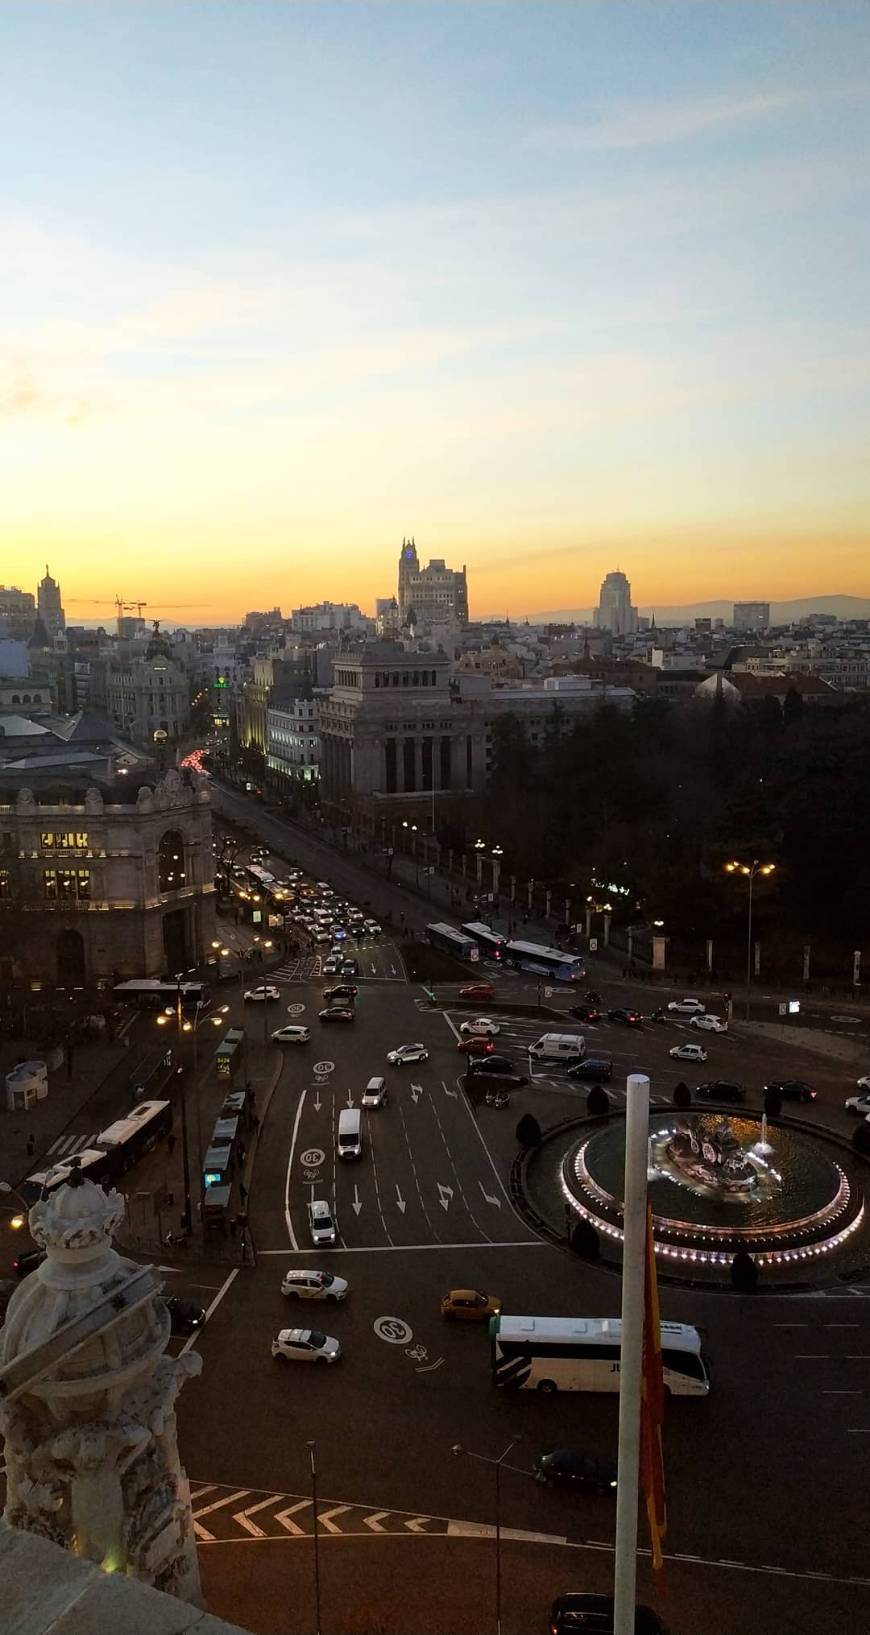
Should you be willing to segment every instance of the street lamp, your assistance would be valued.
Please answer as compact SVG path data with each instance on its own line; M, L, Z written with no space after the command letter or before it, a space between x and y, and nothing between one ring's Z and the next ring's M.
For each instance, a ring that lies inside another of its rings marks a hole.
M319 1557L319 1544L317 1498L316 1446L315 1441L311 1440L305 1444L309 1452L313 1515L314 1575L315 1601L315 1619L316 1635L321 1635L321 1607Z
M195 1089L198 1066L197 1035L200 1022L207 1020L216 1027L221 1025L221 1018L229 1011L229 1005L224 1005L213 1015L204 1014L211 1006L203 1008L201 1000L195 1004L193 1021L184 1017L182 1010L182 975L176 975L176 1006L167 1008L156 1020L158 1026L167 1026L174 1015L179 1039L177 1074L180 1084L184 1202L183 1230L187 1236L192 1233L192 1214L188 1132L186 1078L180 1045L183 1033L192 1034L192 1067ZM201 1099L197 1090L197 1144L200 1161L202 1156Z
M0 1193L6 1193L14 1195L24 1206L25 1214L12 1214L9 1224L12 1229L17 1231L23 1228L29 1211L29 1206L26 1200L18 1190L8 1182L0 1181Z
M501 1635L501 1516L500 1483L502 1466L508 1455L522 1438L518 1433L512 1440L498 1459L469 1450L458 1443L453 1445L451 1451L455 1457L465 1456L493 1466L495 1474L495 1544L496 1570L495 1593L495 1625L496 1635Z
M752 972L752 935L753 889L755 879L758 875L768 876L775 871L776 864L754 859L751 864L732 859L724 865L725 871L731 875L740 874L747 878L749 887L748 894L747 947L745 1018L749 1021Z

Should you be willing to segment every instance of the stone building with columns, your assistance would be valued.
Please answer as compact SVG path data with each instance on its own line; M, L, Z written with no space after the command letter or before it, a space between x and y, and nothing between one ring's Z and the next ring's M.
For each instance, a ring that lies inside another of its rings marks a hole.
M205 782L171 769L163 778L128 791L120 779L107 789L70 787L43 793L24 787L0 800L0 936L5 922L8 932L0 947L0 978L33 978L67 987L92 986L119 976L158 976L205 963L214 933L215 909L210 807Z

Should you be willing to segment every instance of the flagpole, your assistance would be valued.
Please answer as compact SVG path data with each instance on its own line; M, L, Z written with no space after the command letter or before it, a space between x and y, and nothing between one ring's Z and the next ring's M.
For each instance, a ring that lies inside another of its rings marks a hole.
M644 1298L650 1080L645 1074L632 1074L627 1077L624 1203L624 1223L617 1506L616 1511L614 1608L614 1635L634 1635L635 1623Z

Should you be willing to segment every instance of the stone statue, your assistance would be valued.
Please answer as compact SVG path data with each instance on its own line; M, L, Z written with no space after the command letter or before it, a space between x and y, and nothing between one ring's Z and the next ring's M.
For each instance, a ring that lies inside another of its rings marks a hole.
M86 790L84 800L84 805L86 813L93 815L99 815L103 813L104 809L104 804L103 797L100 791L95 787L91 787Z
M34 1240L46 1249L46 1261L15 1289L0 1336L0 1428L4 1437L7 1472L6 1522L41 1535L112 1571L122 1571L200 1606L201 1596L187 1481L179 1461L174 1404L179 1390L201 1368L201 1357L193 1351L176 1360L164 1354L171 1328L157 1275L116 1253L110 1242L124 1215L125 1199L82 1178L74 1162L69 1181L32 1207L28 1220ZM69 1332L75 1322L85 1325L85 1335Z

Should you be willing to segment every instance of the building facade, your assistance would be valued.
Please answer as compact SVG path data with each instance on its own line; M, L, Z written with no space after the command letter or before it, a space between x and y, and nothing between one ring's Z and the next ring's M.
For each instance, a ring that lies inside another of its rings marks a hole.
M89 788L80 802L58 803L54 791L45 803L28 787L0 803L0 933L5 925L0 962L6 978L37 978L66 987L89 986L121 976L161 976L204 964L210 953L215 921L211 812L204 783L184 780L173 768L153 787L144 783L129 802L110 804L96 787Z
M738 602L733 605L733 625L740 629L767 629L770 624L770 602Z
M597 627L609 630L614 635L620 636L634 634L638 628L638 614L631 601L631 585L626 576L619 570L606 574L600 589L599 605L594 614L594 622Z
M59 585L50 575L48 565L46 565L46 573L37 590L37 607L38 615L42 620L49 637L52 641L64 631L66 623Z
M426 568L421 568L414 539L403 542L399 561L398 580L398 604L400 621L404 626L412 622L418 625L453 623L463 625L468 622L467 572L465 566L459 571L449 569L443 559L432 559Z
M190 684L183 669L161 652L152 656L134 659L124 666L110 666L106 675L106 708L117 729L134 744L174 743L187 730L190 720Z
M266 764L269 782L279 786L283 783L314 786L320 777L320 746L317 705L312 687L301 686L298 695L268 705L266 715Z
M15 640L27 640L33 632L36 616L35 596L16 587L0 586L0 622L6 635Z

